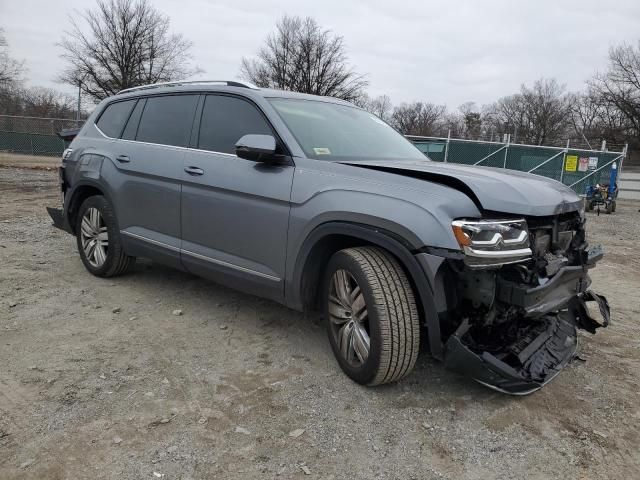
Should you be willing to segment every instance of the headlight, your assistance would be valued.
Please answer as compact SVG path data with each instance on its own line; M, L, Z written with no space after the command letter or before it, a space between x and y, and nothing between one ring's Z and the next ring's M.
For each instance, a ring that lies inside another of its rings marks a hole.
M484 267L520 262L531 257L532 253L530 246L527 225L524 219L517 220L457 220L452 222L452 228L455 237L465 254L465 263L471 266Z

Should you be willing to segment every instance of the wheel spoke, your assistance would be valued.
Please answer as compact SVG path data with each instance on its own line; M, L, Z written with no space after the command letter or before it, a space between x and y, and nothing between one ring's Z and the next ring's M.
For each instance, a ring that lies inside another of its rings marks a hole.
M85 215L82 219L81 226L81 231L85 236L89 237L93 236L95 232L94 232L90 222L88 218Z
M361 292L360 286L356 284L356 285L351 292L350 297L350 303L352 304Z
M355 324L352 335L352 347L354 351L360 362L364 363L368 357L370 348L370 338L368 334L363 326L359 324Z
M365 317L360 315L364 313L366 317L366 305L363 293L359 293L352 303L351 308L353 316L360 321Z
M86 244L84 248L87 259L91 261L91 260L94 256L96 243L95 240L91 239Z
M335 324L340 325L350 320L351 318L351 311L347 310L340 304L336 300L336 302L330 300L329 305L329 313L331 321Z
M370 352L370 339L367 320L368 315L364 293L350 272L345 269L339 269L332 275L328 300L328 320L339 355L352 366L360 366L366 362Z
M95 244L92 250L92 257L94 265L97 266L99 265L98 256L98 248Z
M343 355L343 358L350 362L352 357L353 350L352 339L353 331L354 327L354 323L350 321L340 328L338 332L338 343L340 347L341 354Z
M101 227L99 233L97 234L97 238L99 242L99 245L104 248L108 247L108 236L107 227Z
M89 211L90 217L90 222L93 228L93 232L98 232L100 227L99 222L99 213L97 209L92 207Z
M336 293L338 298L341 304L347 309L350 305L350 294L351 290L348 273L344 270L339 270L334 274L334 278Z
M104 249L99 243L97 243L95 249L95 253L96 261L98 265L102 265L104 263L106 256Z

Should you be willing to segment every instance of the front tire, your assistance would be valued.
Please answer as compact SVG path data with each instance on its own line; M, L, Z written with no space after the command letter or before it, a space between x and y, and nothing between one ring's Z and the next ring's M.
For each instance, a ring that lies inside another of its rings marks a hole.
M97 195L88 198L82 203L78 212L76 231L77 247L82 261L86 269L95 276L102 277L111 277L123 274L130 270L135 262L135 257L128 256L124 251L114 212L108 201L103 196Z
M350 378L358 383L372 386L391 382L401 379L413 369L418 355L420 339L420 328L418 312L411 284L397 260L384 250L374 247L348 248L338 252L330 259L324 278L324 312L331 346L341 368Z
M585 209L588 213L589 212L593 211L593 204L591 201L587 200L585 200Z

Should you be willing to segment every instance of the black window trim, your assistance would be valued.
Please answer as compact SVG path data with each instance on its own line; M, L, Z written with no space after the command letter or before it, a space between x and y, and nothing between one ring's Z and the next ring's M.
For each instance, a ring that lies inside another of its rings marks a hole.
M202 92L202 102L198 106L196 114L196 122L193 126L195 130L192 149L200 152L204 152L230 156L238 158L235 153L220 152L211 150L202 149L198 149L201 123L207 96L225 96L239 99L247 102L255 108L266 122L276 140L276 144L283 149L283 155L291 158L292 156L288 147L279 134L277 130L264 112L256 102L246 96L227 92L209 92Z
M124 126L117 139L120 140L130 140L122 138L124 134L130 120L138 105L138 104L142 103L142 111L140 114L135 130L134 141L137 134L138 130L142 116L146 107L146 97L137 97L134 107L131 111L127 120L124 125Z
M149 145L154 145L177 148L180 149L190 149L189 145L190 145L192 131L194 124L194 118L198 111L198 108L202 92L193 91L195 92L186 91L188 92L182 92L160 93L135 97L139 100L144 99L145 103L143 110L140 117L136 131L136 137L137 137L141 121L144 115L144 111L147 107L147 99L158 97L165 97L187 95L196 97L196 103L192 119L191 129L187 137L187 145L183 146L160 143L141 141L136 139L132 140L119 138L120 141L133 142ZM124 127L122 134L124 132Z
M137 104L140 99L139 97L129 97L131 98L120 99L110 102L105 106L95 120L94 125L99 132L105 137L111 139L117 139L121 137L124 130L128 122L131 115ZM126 119L117 137L111 137L107 135L102 131L98 125L98 123L108 108L117 103L122 103L129 101L133 101L133 106Z
M282 139L277 130L259 105L250 98L242 95L227 92L203 91L185 91L187 92L155 93L115 100L106 105L94 122L94 126L102 136L108 139L134 143L166 147L214 154L238 158L236 154L202 149L197 148L199 140L200 126L206 96L210 95L234 97L248 102L255 107L262 116L273 133L277 144L283 148L283 155L289 158L289 164L293 164L293 157L287 144ZM175 96L178 95L195 95L200 97L197 101L192 124L192 131L187 146L170 145L126 139L121 138L127 123L136 106L138 101L145 100L155 97L168 96ZM110 137L107 135L98 127L97 122L109 106L115 103L132 100L136 100L127 120L124 125L118 138Z

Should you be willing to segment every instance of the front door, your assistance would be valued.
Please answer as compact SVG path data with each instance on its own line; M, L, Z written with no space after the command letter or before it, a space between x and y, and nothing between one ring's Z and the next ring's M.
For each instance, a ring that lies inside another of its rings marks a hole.
M231 286L263 296L282 300L284 293L283 285L291 188L294 169L293 165L268 165L241 159L235 155L235 143L245 134L275 134L261 111L251 102L239 97L221 94L205 96L199 128L194 141L195 150L191 150L185 155L181 209L182 215L182 261L186 268L194 273L214 279Z

